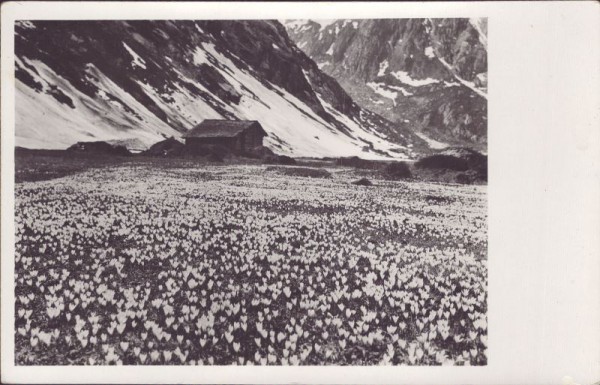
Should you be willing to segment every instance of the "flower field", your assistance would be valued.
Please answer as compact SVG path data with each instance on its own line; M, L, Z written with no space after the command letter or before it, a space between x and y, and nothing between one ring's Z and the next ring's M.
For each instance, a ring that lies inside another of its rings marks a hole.
M15 363L22 365L324 365L485 365L487 344L487 203L485 186L465 186L373 179L373 187L352 186L352 169L331 168L332 178L309 178L270 172L262 165L240 165L160 168L129 164L92 169L57 179L16 184L15 325Z

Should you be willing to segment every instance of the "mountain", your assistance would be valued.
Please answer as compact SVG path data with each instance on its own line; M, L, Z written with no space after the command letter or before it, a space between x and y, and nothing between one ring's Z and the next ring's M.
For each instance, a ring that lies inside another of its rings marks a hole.
M279 154L295 156L345 156L356 155L366 158L414 158L419 152L427 150L427 144L407 127L389 121L357 104L332 77L327 75L289 38L284 27L278 21L19 21L15 25L16 83L16 145L31 148L66 148L77 142L103 140L134 145L139 151L169 136L179 137L204 119L243 119L258 120L268 133L265 144Z
M286 20L282 21L291 37L302 50L316 62L321 70L335 78L358 104L392 121L412 129L433 147L441 148L448 144L470 146L485 150L487 141L487 19L365 19L361 20Z

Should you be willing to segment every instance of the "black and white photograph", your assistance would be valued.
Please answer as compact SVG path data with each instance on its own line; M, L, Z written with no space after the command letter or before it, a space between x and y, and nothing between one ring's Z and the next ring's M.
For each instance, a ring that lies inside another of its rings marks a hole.
M487 338L486 305L487 284L486 177L487 102L486 19L260 20L19 21L15 26L16 80L16 249L15 360L18 365L486 365Z
M558 222L549 213L540 228L525 221L535 204L514 209L496 202L520 199L548 204L548 198L528 192L536 183L500 170L508 164L520 164L510 172L526 172L530 158L520 157L527 131L509 141L499 136L516 131L508 124L487 129L497 115L510 119L511 110L498 108L490 116L487 99L505 68L517 71L520 58L487 55L507 30L490 27L492 18L486 14L420 12L401 17L378 17L333 18L297 12L297 17L240 17L240 12L206 13L199 11L188 16L134 17L129 13L72 18L36 17L14 19L11 95L11 164L3 163L3 289L3 309L11 307L9 359L16 370L76 366L86 370L96 367L195 367L197 371L243 367L365 367L451 367L459 373L497 368L506 355L490 355L490 349L506 349L509 339L488 341L488 335L505 333L501 318L513 329L526 324L549 299L530 306L533 313L502 311L519 300L503 299L502 290L517 290L525 301L531 293L550 293L560 280L549 279L549 262L533 262L531 249L550 256L553 242L534 236ZM532 240L526 252L519 252L508 231ZM530 283L507 273L509 268L534 277ZM14 185L5 190L6 166L14 173ZM6 208L11 208L10 239L6 234ZM6 305L6 278L11 279L11 303ZM548 326L539 311L540 334ZM490 323L490 310L494 305L499 316ZM577 232L556 235L577 240ZM550 136L542 136L541 145L553 143ZM539 81L535 73L529 74L533 86ZM490 295L491 274L497 291ZM514 223L501 219L513 212ZM3 143L7 134L3 115ZM547 183L544 192L554 193Z

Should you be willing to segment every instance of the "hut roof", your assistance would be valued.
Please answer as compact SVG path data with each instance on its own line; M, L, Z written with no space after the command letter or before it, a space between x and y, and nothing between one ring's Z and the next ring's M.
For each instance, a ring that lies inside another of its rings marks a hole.
M194 137L198 138L221 137L234 137L245 130L256 124L260 125L257 121L241 120L243 121L225 120L210 120L206 119L183 135L184 138L189 138Z

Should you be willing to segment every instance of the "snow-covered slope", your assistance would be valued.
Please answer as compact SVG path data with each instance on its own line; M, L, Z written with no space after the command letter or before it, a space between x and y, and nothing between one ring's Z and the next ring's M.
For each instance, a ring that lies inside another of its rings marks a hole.
M435 138L436 143L472 146L484 151L487 141L487 18L458 19L374 19L322 21L318 20L282 20L288 33L300 48L316 62L321 70L335 78L358 104L416 132L422 137ZM438 147L442 144L433 145L429 139L430 148Z
M265 143L277 153L295 156L360 156L364 158L410 158L427 148L427 142L409 130L357 105L334 79L321 72L316 64L294 45L277 21L25 21L16 24L16 137L17 145L32 148L65 148L78 141L119 140L148 146L166 137L179 136L204 119L257 119L269 133Z

